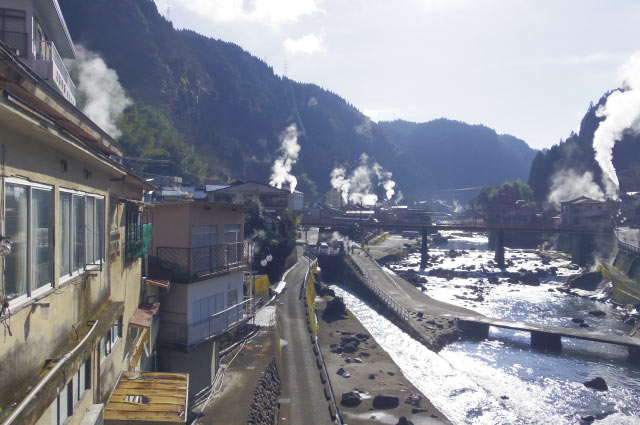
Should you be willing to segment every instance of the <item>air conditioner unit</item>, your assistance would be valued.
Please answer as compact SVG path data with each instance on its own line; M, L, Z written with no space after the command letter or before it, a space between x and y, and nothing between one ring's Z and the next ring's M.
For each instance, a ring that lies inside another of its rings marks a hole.
M103 414L104 416L104 404L92 404L87 410L80 424L81 425L103 425L104 423Z

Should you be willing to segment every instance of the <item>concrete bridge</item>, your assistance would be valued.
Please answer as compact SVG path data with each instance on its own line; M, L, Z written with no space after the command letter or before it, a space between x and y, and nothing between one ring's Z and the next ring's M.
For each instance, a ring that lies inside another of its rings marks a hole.
M304 228L315 227L336 230L371 229L397 231L419 231L422 237L421 254L421 267L426 266L428 259L428 246L427 235L443 230L450 230L483 233L492 233L496 235L495 252L495 261L501 268L505 266L505 251L504 238L505 232L559 233L569 233L581 235L586 235L611 231L607 229L594 229L574 227L567 227L536 225L511 225L489 224L478 221L452 221L429 223L419 222L412 220L379 220L375 218L366 219L343 217L312 217L304 216L301 224Z
M564 337L623 346L628 349L629 360L635 363L640 363L640 339L623 335L605 334L582 329L567 328L516 321L497 319L481 316L476 317L466 316L456 316L458 328L466 335L474 338L487 339L490 326L507 329L530 332L531 338L531 346L535 348L541 348L559 352L563 346L560 338Z

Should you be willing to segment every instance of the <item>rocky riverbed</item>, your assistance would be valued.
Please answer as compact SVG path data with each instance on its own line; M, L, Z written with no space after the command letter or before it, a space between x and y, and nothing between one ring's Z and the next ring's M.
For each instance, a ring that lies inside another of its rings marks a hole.
M320 320L320 331L319 338L333 387L345 422L350 424L368 424L377 423L394 425L425 424L450 424L448 420L404 375L388 354L376 341L362 324L347 310L339 297L334 297L333 291L320 291L325 296L317 299L316 306Z

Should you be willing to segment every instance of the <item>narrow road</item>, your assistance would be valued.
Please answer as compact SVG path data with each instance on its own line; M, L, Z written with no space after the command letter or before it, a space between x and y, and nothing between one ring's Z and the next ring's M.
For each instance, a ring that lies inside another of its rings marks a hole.
M281 340L282 350L283 369L282 373L283 393L282 398L289 398L289 403L281 405L280 424L294 424L317 425L332 424L320 379L320 372L317 366L307 326L304 303L300 296L301 287L309 262L298 250L298 264L286 276L286 290L278 301L276 311L277 325ZM286 416L286 420L281 419Z

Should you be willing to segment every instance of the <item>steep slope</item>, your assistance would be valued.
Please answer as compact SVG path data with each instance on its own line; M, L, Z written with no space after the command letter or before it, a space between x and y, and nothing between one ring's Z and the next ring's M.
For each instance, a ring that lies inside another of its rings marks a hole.
M461 122L444 119L439 119L424 123L413 123L404 121L382 122L378 124L396 146L401 164L399 179L402 183L414 180L421 182L413 190L414 195L423 195L435 190L460 188L499 184L506 180L526 179L535 153L525 142L510 135L499 135L492 129L479 125L471 125Z
M369 119L340 97L315 85L298 83L276 75L268 65L234 44L202 36L191 31L177 31L158 13L154 2L146 0L120 0L116 2L105 0L61 0L61 6L74 40L101 54L108 65L116 70L124 87L135 101L149 104L165 113L210 164L209 175L225 174L230 177L268 179L273 159L280 145L278 137L287 125L295 122L302 134L298 141L302 147L300 159L293 171L297 176L305 172L323 191L329 188L329 174L335 161L342 163L350 162L366 151L385 167L392 168L394 157L391 146L384 135L369 125Z
M557 173L569 170L573 170L578 176L587 172L592 174L594 183L602 188L602 171L595 159L595 152L593 148L593 141L594 135L600 123L603 119L596 114L598 108L606 103L607 98L610 93L606 93L596 105L591 104L580 125L579 133L572 132L568 138L544 152L538 152L532 164L529 179L529 183L534 192L534 198L538 201L544 201L548 199L554 179ZM626 134L620 142L616 143L613 150L613 163L620 181L620 187L622 191L640 191L640 135Z
M523 142L509 136L499 136L491 129L443 120L422 124L400 122L376 124L339 96L313 84L303 84L276 75L267 64L234 44L206 37L189 30L177 30L159 14L152 0L59 0L74 40L101 55L109 67L115 69L124 87L142 111L149 105L164 114L185 139L208 164L207 176L212 177L268 180L271 166L280 146L280 134L290 123L296 123L301 133L298 140L302 148L293 172L308 187L318 186L320 192L327 190L330 184L329 175L335 164L351 167L356 164L363 152L394 173L399 189L410 195L425 196L435 189L495 184L525 175L521 168L528 169L531 151ZM127 132L142 140L133 127ZM142 150L139 146L128 154L133 155ZM135 122L134 116L126 122Z

